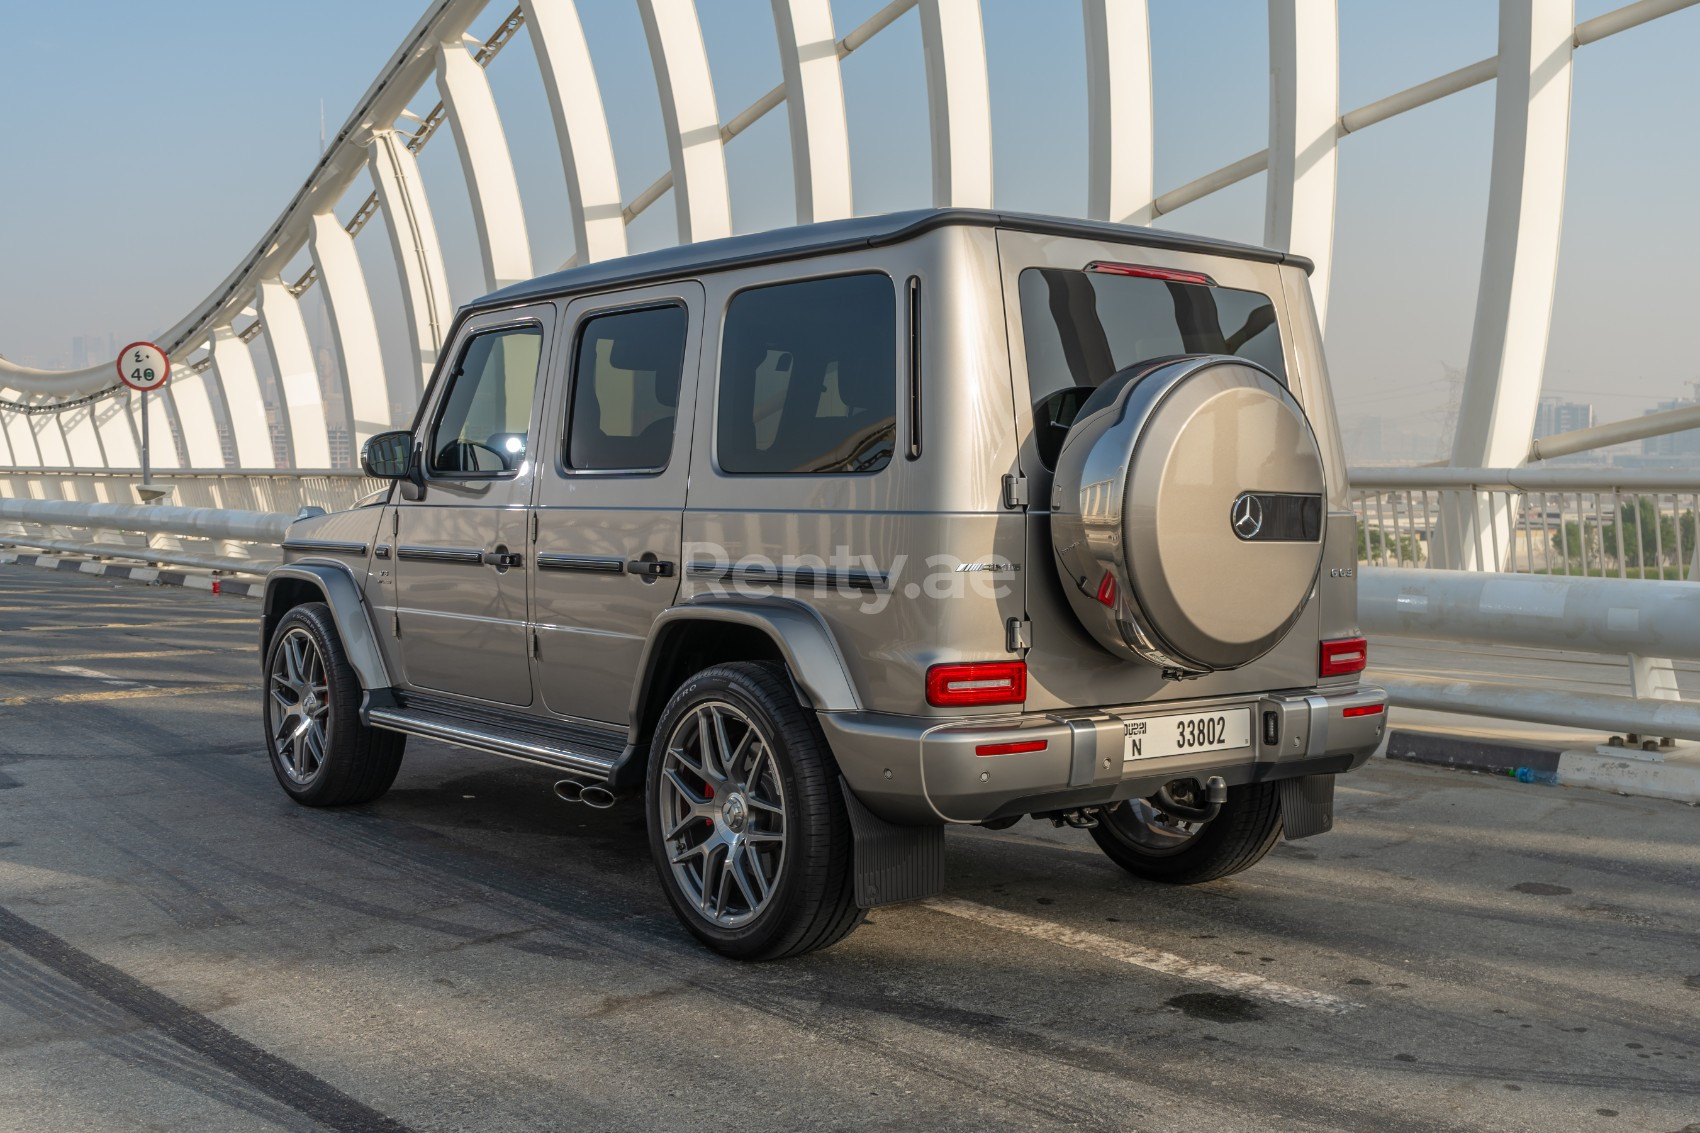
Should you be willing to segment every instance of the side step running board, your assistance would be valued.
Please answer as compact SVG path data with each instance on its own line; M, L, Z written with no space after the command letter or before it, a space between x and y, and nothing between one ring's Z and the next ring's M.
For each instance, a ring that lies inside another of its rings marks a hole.
M481 726L462 719L416 709L374 705L368 708L367 717L371 726L450 743L487 753L513 758L570 773L580 779L598 782L606 781L615 763L615 758L570 748L559 742L527 732L523 734Z

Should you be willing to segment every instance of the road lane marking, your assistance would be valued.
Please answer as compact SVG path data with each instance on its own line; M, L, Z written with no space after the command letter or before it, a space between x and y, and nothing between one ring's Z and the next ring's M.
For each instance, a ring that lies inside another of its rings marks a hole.
M13 627L4 627L7 633L63 632L114 629L151 629L169 626L204 626L230 624L257 625L259 618L253 617L220 619L200 618L164 620L142 623L115 623L72 625L52 625Z
M1252 973L1243 972L1173 954L1020 914L958 899L941 897L921 902L935 911L1160 973L1192 980L1275 1003L1339 1015L1362 1006L1335 996L1283 984Z
M113 685L135 685L140 682L116 677L110 674L97 670L71 665L60 665L50 667L55 671L69 675Z
M48 703L71 703L178 696L200 694L259 690L256 682L165 687L114 688L96 691L47 695L30 695L0 698L0 706L19 706Z
M131 659L146 659L166 657L180 657L235 652L258 652L257 645L233 645L216 649L174 649L115 653L109 652L40 655L19 657L0 657L0 665L15 664L43 664L59 661L99 660L120 662Z

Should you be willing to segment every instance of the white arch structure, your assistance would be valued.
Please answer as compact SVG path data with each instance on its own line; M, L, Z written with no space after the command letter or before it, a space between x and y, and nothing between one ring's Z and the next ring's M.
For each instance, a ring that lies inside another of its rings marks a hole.
M494 287L533 273L524 210L495 99L483 71L522 26L530 30L565 174L577 263L626 254L626 225L672 189L682 241L713 238L732 231L724 146L781 105L788 113L799 223L851 216L850 153L840 61L913 9L918 9L928 102L934 204L985 207L993 204L991 112L980 0L893 0L840 39L827 0L770 0L784 80L747 109L720 120L695 0L638 0L667 136L668 170L625 202L593 59L574 0L521 0L485 43L467 34L488 0L432 0L277 220L210 296L156 337L182 373L167 397L153 399L153 437L167 437L170 418L180 421L191 466L225 467L217 426L227 422L238 467L271 467L273 440L248 343L262 337L282 401L278 414L291 467L322 470L331 462L330 433L346 429L353 444L393 423L377 323L353 237L377 214L387 226L419 384L429 374L452 314L437 231L414 155L447 123L455 140L472 208L486 285ZM1270 112L1267 148L1162 194L1154 189L1151 47L1147 0L1083 0L1089 162L1083 170L1091 217L1142 224L1266 170L1265 241L1312 257L1318 311L1326 318L1336 200L1336 155L1341 138L1470 87L1497 80L1489 210L1478 302L1452 461L1463 466L1519 465L1528 451L1547 348L1563 211L1573 51L1700 1L1637 0L1576 25L1572 0L1500 0L1498 54L1343 114L1338 104L1337 0L1269 0ZM135 467L138 429L135 399L113 395L110 366L50 373L0 359L0 462L13 469ZM300 309L300 295L322 283L347 420L329 414ZM368 170L375 189L346 224L334 212L359 172ZM304 248L313 267L292 284L281 273ZM156 465L175 465L173 445L154 444ZM440 100L421 114L408 105L434 89Z

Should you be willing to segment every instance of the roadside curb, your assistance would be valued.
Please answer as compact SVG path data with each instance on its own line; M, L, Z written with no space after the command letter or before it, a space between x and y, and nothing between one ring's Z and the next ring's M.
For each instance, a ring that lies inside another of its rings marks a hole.
M1524 783L1593 788L1630 796L1660 798L1700 806L1700 758L1691 747L1663 754L1662 758L1607 754L1594 749L1569 749L1424 731L1393 730L1389 736L1385 757L1394 760L1510 777Z
M3 553L0 557L0 564L15 564L43 569L175 586L246 598L262 597L265 583L243 581L170 569L160 569L100 562L85 559L37 554Z

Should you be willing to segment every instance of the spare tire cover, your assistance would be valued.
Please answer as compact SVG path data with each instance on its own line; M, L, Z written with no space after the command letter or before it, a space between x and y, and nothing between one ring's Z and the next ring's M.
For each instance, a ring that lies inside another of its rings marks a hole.
M1116 373L1086 401L1061 447L1053 482L1052 537L1065 591L1080 621L1097 641L1117 656L1156 663L1176 677L1240 667L1264 655L1287 635L1312 591L1322 556L1325 479L1319 447L1302 409L1277 378L1252 362L1211 354L1146 364Z

